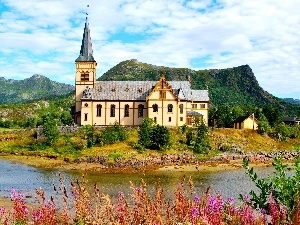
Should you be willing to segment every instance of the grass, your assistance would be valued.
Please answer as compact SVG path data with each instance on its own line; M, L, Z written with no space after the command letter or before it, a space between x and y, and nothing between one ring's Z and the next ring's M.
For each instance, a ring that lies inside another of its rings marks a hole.
M103 146L95 146L91 148L84 148L85 141L83 137L79 135L71 136L62 136L57 139L53 146L48 146L43 143L43 139L39 140L35 139L33 131L26 131L22 130L10 132L0 132L0 150L2 153L35 156L43 156L48 158L67 159L67 161L71 162L78 158L83 157L97 156L104 155L110 158L113 163L117 158L128 159L144 159L150 155L171 154L180 154L184 152L192 152L185 144L185 134L179 129L170 129L172 147L162 152L158 151L148 150L137 151L134 147L138 140L138 134L136 129L130 129L125 132L127 132L128 139L125 141ZM289 139L285 142L279 142L267 136L262 136L255 131L249 130L221 129L217 129L213 130L210 130L210 142L212 146L212 150L208 151L204 154L198 154L197 159L201 161L206 160L220 153L219 146L225 143L229 150L236 145L245 152L257 152L262 151L266 152L286 150L300 150L300 139ZM3 131L7 129L1 129Z

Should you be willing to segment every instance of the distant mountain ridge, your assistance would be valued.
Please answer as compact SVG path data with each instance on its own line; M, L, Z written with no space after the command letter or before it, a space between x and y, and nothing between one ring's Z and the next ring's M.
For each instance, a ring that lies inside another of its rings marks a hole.
M300 99L288 98L283 98L283 100L292 104L298 104L299 106L300 102Z
M296 115L300 116L300 105L296 102L291 102L291 99L285 100L278 98L263 90L258 83L254 74L249 65L244 65L232 68L223 69L194 70L186 68L172 68L161 66L157 66L133 60L126 60L116 65L96 80L124 80L128 81L132 80L157 81L163 73L168 80L183 81L190 80L193 89L208 89L212 106L218 107L219 105L238 106L236 105L245 106L249 105L261 107L268 105L279 108L283 111L286 116L292 116ZM72 85L55 82L44 76L36 74L31 77L23 80L6 79L0 76L0 104L32 102L36 100L46 100L58 98L63 98L75 89Z
M182 81L190 80L193 89L208 89L209 91L211 102L214 106L223 105L227 105L231 106L242 105L262 106L269 105L280 108L286 114L300 114L300 107L288 103L272 95L263 89L259 84L252 70L249 65L244 65L236 67L223 69L194 70L186 68L173 68L153 65L141 62L135 59L122 61L102 75L98 80L120 80L142 80L157 81L163 73L167 80Z
M0 76L0 93L1 97L0 100L0 104L15 103L22 103L34 100L53 98L55 96L59 96L64 95L69 93L75 89L73 85L66 84L53 81L46 77L38 74L36 74L31 77L23 80L4 79L6 78Z

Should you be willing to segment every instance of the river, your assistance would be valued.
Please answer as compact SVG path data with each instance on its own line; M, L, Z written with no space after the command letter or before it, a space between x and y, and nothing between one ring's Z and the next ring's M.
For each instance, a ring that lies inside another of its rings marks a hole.
M215 194L219 189L225 198L233 196L236 200L240 194L245 194L250 192L250 190L255 188L243 169L236 169L232 170L226 170L219 172L208 172L201 171L197 172L163 171L159 171L143 174L108 174L90 173L86 174L87 183L89 187L93 187L95 182L101 190L113 197L121 190L126 194L131 193L130 185L130 181L139 187L141 179L146 182L150 193L153 192L156 182L159 181L164 190L167 197L172 197L175 185L180 183L183 176L189 177L191 176L194 182L196 194L201 194L209 185L211 188L211 193ZM48 197L55 194L53 188L53 184L59 187L59 173L61 172L65 185L70 186L70 180L80 179L83 173L71 171L60 171L56 169L39 169L22 164L14 163L4 160L0 160L0 197L9 198L9 192L12 187L24 193L29 201L34 201L34 192L35 188L40 188L44 189ZM258 167L254 170L262 177L266 177L274 171L272 167Z

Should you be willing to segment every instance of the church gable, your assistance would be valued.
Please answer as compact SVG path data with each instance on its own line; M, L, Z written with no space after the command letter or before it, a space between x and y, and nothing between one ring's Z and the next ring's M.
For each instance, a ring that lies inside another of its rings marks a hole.
M156 84L151 92L147 97L146 99L147 101L151 99L160 100L164 99L177 100L179 99L178 95L175 93L172 87L167 81L163 75L158 82Z

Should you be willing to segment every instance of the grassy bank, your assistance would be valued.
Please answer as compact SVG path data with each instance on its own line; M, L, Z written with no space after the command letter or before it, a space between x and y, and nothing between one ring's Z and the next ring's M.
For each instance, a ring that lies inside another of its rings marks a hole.
M106 156L106 166L114 164L118 159L127 160L142 160L148 157L153 157L161 155L193 154L193 151L185 143L185 134L179 129L174 129L170 130L171 142L171 147L163 151L145 150L136 149L136 144L138 141L138 133L136 129L131 129L126 131L127 139L124 141L111 144L94 146L90 148L83 147L85 142L84 137L80 134L59 136L55 142L50 146L45 144L43 139L36 140L34 130L0 130L0 149L2 156L14 160L25 161L33 166L44 167L69 167L73 164L78 164L78 160L84 158ZM267 136L258 134L256 131L250 130L220 129L209 130L209 138L212 149L200 154L196 154L196 161L204 161L224 152L243 153L254 152L264 152L300 150L300 138L288 139L285 141L277 141ZM70 167L76 170L76 166Z

